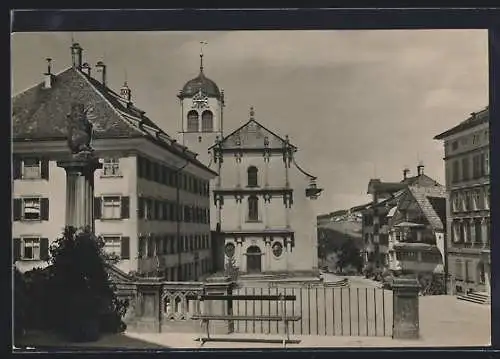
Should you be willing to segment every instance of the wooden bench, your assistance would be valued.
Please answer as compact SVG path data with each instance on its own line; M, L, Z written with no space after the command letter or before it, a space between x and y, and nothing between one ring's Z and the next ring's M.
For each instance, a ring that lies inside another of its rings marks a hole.
M271 321L284 323L285 331L283 339L279 341L285 347L287 343L297 343L297 340L291 340L289 334L289 323L301 320L301 316L295 315L286 315L286 301L296 301L296 295L287 295L279 294L277 295L200 295L196 298L201 301L210 300L228 301L229 314L196 314L192 315L191 319L196 320L200 320L202 325L206 324L206 337L202 337L198 338L202 345L208 341L237 341L242 342L246 341L259 342L276 342L275 340L265 339L253 339L253 340L238 338L214 338L210 336L209 325L210 321L218 320L229 321ZM281 314L273 315L232 315L232 301L249 301L251 300L264 301L277 301L281 307Z

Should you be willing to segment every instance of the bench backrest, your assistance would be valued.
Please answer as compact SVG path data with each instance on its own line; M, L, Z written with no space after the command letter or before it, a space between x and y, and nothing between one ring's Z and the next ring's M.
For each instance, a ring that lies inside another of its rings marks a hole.
M193 296L187 299L210 300L254 300L277 301L296 301L296 295L220 295L214 294L212 295L205 295Z

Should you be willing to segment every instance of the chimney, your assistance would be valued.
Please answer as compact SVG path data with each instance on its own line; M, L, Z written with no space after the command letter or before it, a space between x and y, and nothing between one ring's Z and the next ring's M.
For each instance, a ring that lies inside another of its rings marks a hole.
M82 65L82 54L83 50L81 46L77 43L73 43L72 47L71 45L72 63L74 68L80 69Z
M53 76L51 72L51 63L52 59L50 58L48 58L46 59L47 63L47 71L44 75L44 88L47 89L51 88L52 86Z
M408 177L408 175L410 172L409 168L405 167L403 170L403 180L406 180Z
M420 176L424 174L424 166L422 162L421 161L417 167L417 172L418 176Z
M125 80L124 84L120 90L120 95L127 103L128 106L131 102L131 90L128 86L127 82Z
M102 61L98 61L96 65L96 72L98 73L97 80L104 86L106 86L106 66Z
M82 66L81 68L82 72L86 74L86 75L90 77L91 75L91 68L90 66L86 61Z

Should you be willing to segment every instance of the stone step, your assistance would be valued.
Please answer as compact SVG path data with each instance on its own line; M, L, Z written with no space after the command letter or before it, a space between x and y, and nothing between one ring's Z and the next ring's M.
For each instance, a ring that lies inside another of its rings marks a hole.
M479 304L486 305L491 303L489 296L485 296L480 294L479 295L475 295L472 293L470 293L466 295L461 295L457 296L457 299L460 300L467 301L473 303Z

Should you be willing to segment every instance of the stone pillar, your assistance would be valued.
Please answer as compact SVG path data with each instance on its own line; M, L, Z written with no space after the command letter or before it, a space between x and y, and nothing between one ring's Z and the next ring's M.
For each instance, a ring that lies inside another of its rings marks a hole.
M237 227L240 231L242 229L243 223L245 219L243 200L243 196L242 195L238 195L236 198L236 202L238 214L238 222Z
M163 304L163 300L162 296L163 288L162 278L149 277L137 282L137 291L138 297L137 304L137 314L135 324L135 329L140 332L155 332L160 333L161 331L163 313L162 308Z
M419 299L418 295L419 289L419 283L416 278L402 277L400 278L395 278L393 284L393 339L419 339Z
M482 243L482 247L484 248L486 247L488 242L487 238L488 234L487 227L487 218L483 217L481 221L481 233L482 237L481 239Z
M204 285L204 291L206 295L231 295L234 285L229 277L214 277L212 278L208 278ZM231 301L217 300L206 300L204 303L204 314L225 315L231 315L233 312L233 305ZM231 334L234 330L234 322L230 321L210 321L210 333L217 334Z
M73 158L56 162L58 166L65 169L67 181L66 200L66 225L75 227L79 229L89 227L94 233L93 208L94 186L94 171L102 167L97 158L91 156L85 157L74 156Z

